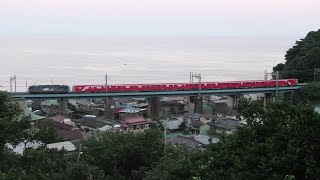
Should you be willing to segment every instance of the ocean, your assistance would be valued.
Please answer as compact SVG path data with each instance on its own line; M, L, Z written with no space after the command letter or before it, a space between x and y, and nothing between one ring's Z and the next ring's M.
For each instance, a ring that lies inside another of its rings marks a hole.
M113 84L171 82L189 82L189 73L201 74L203 82L214 81L253 80L263 79L265 70L270 72L277 63L284 62L284 57L287 50L294 45L298 37L181 37L118 37L66 38L4 38L0 39L0 90L10 90L10 76L16 75L17 91L22 92L26 91L26 86L45 84L66 84L71 86L77 84L105 84L105 74L108 74L108 83Z

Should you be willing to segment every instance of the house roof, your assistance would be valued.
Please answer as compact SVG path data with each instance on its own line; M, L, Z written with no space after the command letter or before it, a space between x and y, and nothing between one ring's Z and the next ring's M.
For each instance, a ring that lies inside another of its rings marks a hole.
M62 142L47 144L46 148L47 147L49 149L55 149L62 150L62 148L63 148L68 151L74 151L76 148L74 144L73 144L69 141L66 141Z
M118 107L114 107L116 108L113 108L114 113L118 113L124 109L126 108Z
M95 103L88 100L77 100L77 103L81 105L88 106L97 106L97 104L95 104Z
M195 135L193 138L197 141L205 145L207 145L211 142L209 142L210 137L205 135ZM219 140L219 138L215 137L211 137L212 144L213 143L217 143Z
M62 137L63 140L70 140L79 139L83 139L83 135L82 135L81 131L76 130L74 131L58 130L57 129L57 134L61 137Z
M135 108L132 108L128 109L124 109L118 112L121 113L133 113L131 114L138 113L144 111L148 110L147 109Z
M222 128L229 130L231 130L239 126L241 126L240 122L239 121L239 120L228 118L215 118L213 122L207 124L214 126Z
M139 104L134 104L133 107L139 108L143 107L147 107L148 105L148 103L137 103Z
M181 136L177 136L179 137L173 138L169 141L167 141L171 144L184 145L188 147L190 149L196 149L200 147L201 147L202 144L194 139L192 138Z
M99 130L104 132L113 128L111 127L113 126L107 125L104 126L98 129Z
M55 115L57 116L49 117L49 119L50 119L57 122L63 122L64 119L66 119L66 117L59 115Z
M233 109L230 107L228 107L226 103L214 103L214 108L213 112L221 114L230 115L228 116L233 116L237 115L237 111Z
M314 108L314 111L319 114L320 114L320 107L318 106Z
M53 124L55 129L62 130L70 130L74 127L73 126L69 124L65 124L64 122L60 122L52 120L51 121Z
M203 115L198 113L194 113L184 116L184 118L199 119L202 117L203 117Z
M199 120L192 120L190 125L196 128L199 128L205 124Z
M28 108L24 99L19 99L14 101L17 102L22 110L22 112L17 119L20 120L21 120L23 116L30 116L32 121L41 120L45 119L45 117L41 116L35 114Z
M167 129L171 130L178 129L179 129L179 127L184 120L182 118L178 118L176 119L170 119L168 122L167 120L167 126L166 124ZM163 121L163 125L164 123L165 125L166 121Z
M129 118L126 118L124 122L126 123L124 124L131 124L142 123L146 123L147 122L144 117L133 117Z

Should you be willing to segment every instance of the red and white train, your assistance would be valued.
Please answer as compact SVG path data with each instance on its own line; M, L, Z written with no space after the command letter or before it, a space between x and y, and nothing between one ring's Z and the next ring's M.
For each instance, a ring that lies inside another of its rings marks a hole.
M138 92L159 91L181 91L194 90L198 90L200 84L196 83L156 83L154 84L126 84L108 85L107 92ZM201 89L205 90L224 89L232 89L251 88L274 87L276 87L276 80L251 80L247 81L239 81L217 82L201 82ZM73 91L79 93L103 93L107 90L105 85L73 85ZM294 86L298 84L298 79L278 79L278 87L290 86Z

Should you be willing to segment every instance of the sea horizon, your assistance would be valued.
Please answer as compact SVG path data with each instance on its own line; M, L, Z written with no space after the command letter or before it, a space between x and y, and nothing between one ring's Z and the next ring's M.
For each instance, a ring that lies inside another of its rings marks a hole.
M218 37L198 36L186 37L181 36L177 37L15 37L0 37L0 58L4 62L0 70L0 90L10 90L10 76L17 75L17 91L26 91L26 85L53 84L66 84L71 86L77 84L105 84L104 76L108 74L108 81L112 84L143 83L170 82L189 82L189 72L202 73L202 81L222 81L263 79L264 70L271 71L273 66L284 61L286 52L300 38L296 37L281 37L277 36L253 37L242 36L238 37L230 36Z

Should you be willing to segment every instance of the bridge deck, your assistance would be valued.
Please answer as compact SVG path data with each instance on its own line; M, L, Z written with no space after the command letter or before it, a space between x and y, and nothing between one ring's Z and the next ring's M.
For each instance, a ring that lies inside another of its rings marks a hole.
M28 100L57 99L61 98L74 99L90 99L110 97L140 97L163 96L194 96L198 94L197 90L193 91L168 91L146 92L134 92L112 93L79 93L57 94L40 94L18 93L12 93L12 98L23 98ZM241 94L264 93L272 93L276 91L276 87L268 87L264 88L258 88L236 89L224 89L206 90L202 90L199 92L203 95L234 95ZM293 91L300 88L306 84L299 84L298 86L284 87L278 87L278 91Z

